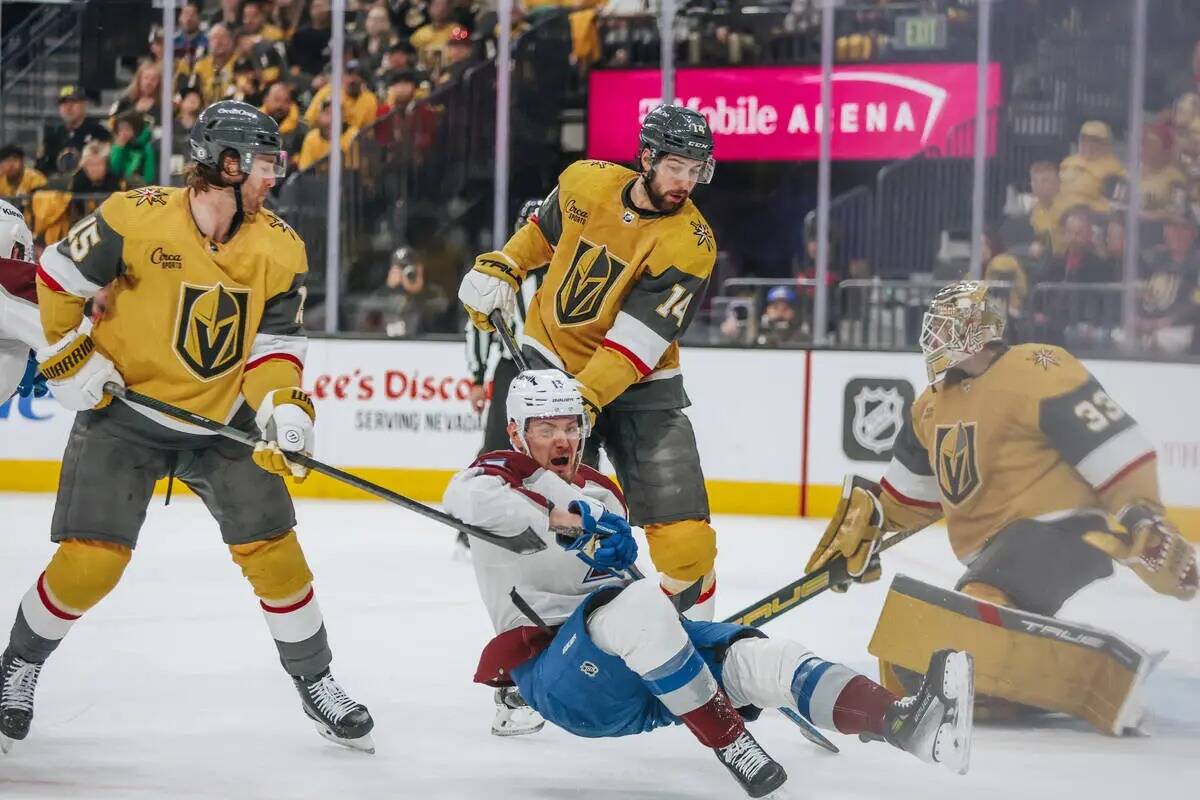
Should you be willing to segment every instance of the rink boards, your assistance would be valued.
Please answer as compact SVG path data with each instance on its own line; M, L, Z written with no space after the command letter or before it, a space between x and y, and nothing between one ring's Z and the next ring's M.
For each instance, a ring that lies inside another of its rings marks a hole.
M852 471L876 479L882 474L904 411L926 383L919 354L865 352L686 348L683 354L684 379L694 406L688 411L695 427L714 513L829 516L844 474ZM437 501L451 474L471 461L482 440L482 422L470 409L463 346L455 342L319 339L311 341L304 386L314 397L318 409L317 457L422 500ZM1158 448L1160 481L1165 499L1187 530L1200 531L1200 504L1194 487L1200 475L1200 417L1187 412L1200 375L1197 365L1092 360L1087 365L1121 405L1139 420ZM14 400L0 406L0 491L53 491L71 416L52 399ZM292 490L300 497L361 498L356 491L317 476Z

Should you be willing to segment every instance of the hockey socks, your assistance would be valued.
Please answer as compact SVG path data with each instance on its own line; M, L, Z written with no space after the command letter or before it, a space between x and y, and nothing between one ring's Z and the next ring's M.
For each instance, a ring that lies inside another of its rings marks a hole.
M14 653L28 662L43 663L57 647L81 615L80 611L68 607L56 598L46 585L46 576L44 571L22 598L10 636L10 645Z
M281 661L286 671L293 676L319 674L328 668L332 658L320 608L316 600L313 588L309 584L298 596L280 601L259 600L267 625L279 651Z
M803 662L794 674L791 687L799 712L820 728L847 734L868 733L883 736L887 711L898 698L876 683L842 665L812 657Z

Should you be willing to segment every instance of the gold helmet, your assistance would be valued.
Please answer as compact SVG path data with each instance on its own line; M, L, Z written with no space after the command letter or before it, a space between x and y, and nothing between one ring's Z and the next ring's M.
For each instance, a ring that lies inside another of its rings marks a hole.
M1005 326L1005 314L993 297L989 296L986 283L973 281L958 281L944 287L937 292L923 318L920 345L926 360L928 378L931 385L940 382L949 370L983 350L987 344L1002 340Z

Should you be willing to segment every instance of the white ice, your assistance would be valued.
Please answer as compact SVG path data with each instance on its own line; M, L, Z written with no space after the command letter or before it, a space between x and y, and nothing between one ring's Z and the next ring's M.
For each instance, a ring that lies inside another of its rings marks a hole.
M348 751L323 741L302 714L294 690L280 666L256 602L199 502L176 498L169 507L152 506L134 559L118 589L78 624L43 671L32 734L0 762L0 798L505 798L605 800L741 797L722 767L682 727L616 740L583 740L549 727L535 735L505 740L490 735L491 690L471 682L479 651L491 633L468 564L452 561L452 536L437 525L383 503L300 502L300 534L312 568L334 651L334 674L353 695L368 704L377 721L375 756ZM1170 654L1148 683L1149 705L1155 717L1153 737L1114 739L1064 719L1033 730L990 727L977 731L971 773L961 778L888 748L833 734L842 755L819 752L774 711L752 727L762 744L787 767L792 798L1000 799L1077 797L1088 800L1195 796L1200 774L1200 601L1188 604L1154 595L1126 571L1079 594L1062 615L1119 632L1150 651L1169 647ZM949 585L958 573L942 532L931 530L886 555L884 581L840 595L827 594L767 625L769 634L795 637L826 657L875 675L866 649L888 580L897 571ZM734 610L798 576L822 524L794 519L719 517L720 615ZM0 632L52 551L47 535L53 500L40 495L0 495Z

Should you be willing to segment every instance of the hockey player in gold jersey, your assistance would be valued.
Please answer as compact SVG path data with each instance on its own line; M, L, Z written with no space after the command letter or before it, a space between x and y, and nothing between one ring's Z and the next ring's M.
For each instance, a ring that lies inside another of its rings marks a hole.
M689 197L697 183L709 183L713 172L712 135L706 120L697 112L677 106L660 106L648 114L640 132L636 171L605 161L579 161L566 169L532 221L519 229L501 249L480 255L460 286L459 296L477 328L492 330L487 314L499 308L509 317L518 287L529 270L550 262L545 280L529 307L522 342L531 367L560 369L576 378L594 424L594 442L586 459L594 465L602 442L628 495L631 522L643 527L664 588L690 617L713 619L716 545L694 434L683 409L689 404L681 378L678 342L701 302L715 260L716 246L710 227Z
M930 385L914 403L879 488L857 478L848 481L839 509L807 566L812 571L839 554L848 558L848 572L864 582L880 577L876 551L883 531L914 529L944 518L953 552L968 567L956 586L961 596L932 592L897 578L870 646L880 658L883 683L896 692L904 676L900 663L914 664L925 646L960 646L975 654L980 694L1079 716L1114 734L1137 723L1130 697L1153 662L1101 631L1072 628L1052 618L1079 589L1112 573L1114 560L1128 566L1155 591L1185 600L1195 597L1198 582L1195 551L1165 515L1157 481L1155 450L1136 422L1079 362L1062 348L1041 344L1004 345L1004 313L995 308L984 284L963 281L939 290L925 316L921 339ZM1011 713L1011 702L994 706Z
M301 330L307 262L303 243L289 226L261 205L287 163L275 121L248 104L223 100L204 109L191 132L187 189L148 187L113 195L43 254L37 274L39 308L47 345L36 356L58 402L78 413L65 451L51 531L58 550L21 601L0 666L0 745L5 750L28 733L38 672L76 620L114 589L132 556L156 480L176 477L197 493L215 518L224 541L258 598L285 670L292 676L304 709L324 737L353 748L370 750L372 719L366 707L350 699L329 673L331 655L310 572L294 530L296 516L282 476L303 480L307 471L286 461L289 451L312 452L315 411L300 386L307 341ZM109 381L262 436L256 451L104 394ZM112 283L108 315L94 326L83 315L85 301ZM213 643L213 663L221 663L220 643Z

